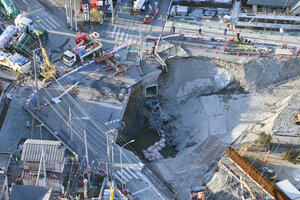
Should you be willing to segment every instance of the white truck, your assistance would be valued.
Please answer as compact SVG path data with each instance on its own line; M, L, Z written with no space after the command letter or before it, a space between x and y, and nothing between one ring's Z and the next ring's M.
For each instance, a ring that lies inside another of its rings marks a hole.
M63 56L63 60L64 64L68 66L72 66L74 64L78 61L83 62L87 58L95 58L101 54L102 52L102 44L100 40L98 39L93 39L92 41L86 44L82 45L80 44L76 46L73 50L73 52L70 50L65 51Z
M9 49L16 43L17 43L19 37L25 32L29 32L33 31L34 27L32 20L25 17L23 17L20 15L18 15L15 20L15 25L9 25L3 32L0 36L0 49Z
M133 7L132 9L134 14L139 14L146 9L146 3L148 3L148 0L135 0L133 3Z
M17 53L15 53L13 54L2 51L0 51L0 67L2 67L15 72L18 74L25 74L30 72L31 68L31 62L27 59L29 58L24 57L21 55Z

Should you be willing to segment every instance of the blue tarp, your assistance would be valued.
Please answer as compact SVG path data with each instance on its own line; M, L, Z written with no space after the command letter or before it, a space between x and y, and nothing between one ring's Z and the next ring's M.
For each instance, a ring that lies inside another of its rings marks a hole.
M18 64L23 65L26 63L28 59L17 53L15 53L12 55L9 53L5 53L7 52L0 51L0 56L5 57L6 57L11 61Z

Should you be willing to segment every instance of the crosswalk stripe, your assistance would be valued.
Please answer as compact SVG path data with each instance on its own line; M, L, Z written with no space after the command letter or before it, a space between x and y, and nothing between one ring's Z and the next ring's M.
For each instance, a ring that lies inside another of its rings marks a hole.
M40 23L47 27L47 29L54 29L55 27L54 25L54 28L50 21L46 18L43 19L43 21L42 19Z
M129 168L125 168L126 171L130 174L136 179L138 179L137 175Z
M112 32L111 38L114 38L115 33L117 28L115 25L114 28Z
M37 25L43 28L43 29L47 29L43 24L39 23L35 24Z
M121 30L119 28L115 37L115 41L116 39L117 41L120 34Z
M127 42L128 36L128 34L126 34L125 38L125 42Z
M127 178L131 180L133 180L133 177L132 176L128 174L126 170L122 170L122 172L125 176Z
M121 179L122 177L124 181L129 182L129 181L123 174L122 175L120 171L117 171L117 172L121 177Z
M122 33L120 37L121 42L122 41L125 35L125 32L123 30Z
M115 178L117 178L120 183L122 183L122 179L115 173L114 174Z
M56 28L60 27L62 26L51 17L48 18L48 19L53 22L56 26Z

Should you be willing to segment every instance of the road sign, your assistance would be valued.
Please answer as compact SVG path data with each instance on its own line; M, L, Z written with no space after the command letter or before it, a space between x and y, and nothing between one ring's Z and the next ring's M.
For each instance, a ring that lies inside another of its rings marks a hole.
M90 20L89 19L89 4L83 4L83 9L85 22L86 21Z

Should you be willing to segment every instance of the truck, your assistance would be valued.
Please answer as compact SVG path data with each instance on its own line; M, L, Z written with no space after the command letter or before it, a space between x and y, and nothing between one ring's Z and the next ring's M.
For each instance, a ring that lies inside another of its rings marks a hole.
M14 72L18 74L26 74L30 73L31 67L31 61L27 58L17 53L15 53L13 54L2 51L0 51L0 67Z
M134 14L142 14L140 13L146 9L146 5L148 2L148 0L135 0L133 3L133 5L132 10Z
M64 64L68 65L66 66L71 66L74 64L79 61L82 62L87 58L93 57L93 58L97 57L103 53L102 50L102 44L100 40L98 39L93 39L92 41L86 44L78 45L73 49L73 52L71 49L64 52L63 59Z
M19 14L19 12L15 6L12 0L0 0L0 13L6 18L11 19L15 17Z
M16 43L11 47L11 51L17 52L23 55L31 57L32 55L32 51L40 47L39 42L37 35L33 32L24 32L18 39L17 43ZM37 28L33 29L38 31L43 44L45 45L47 43L48 39L48 32L47 30L40 27L35 27Z

